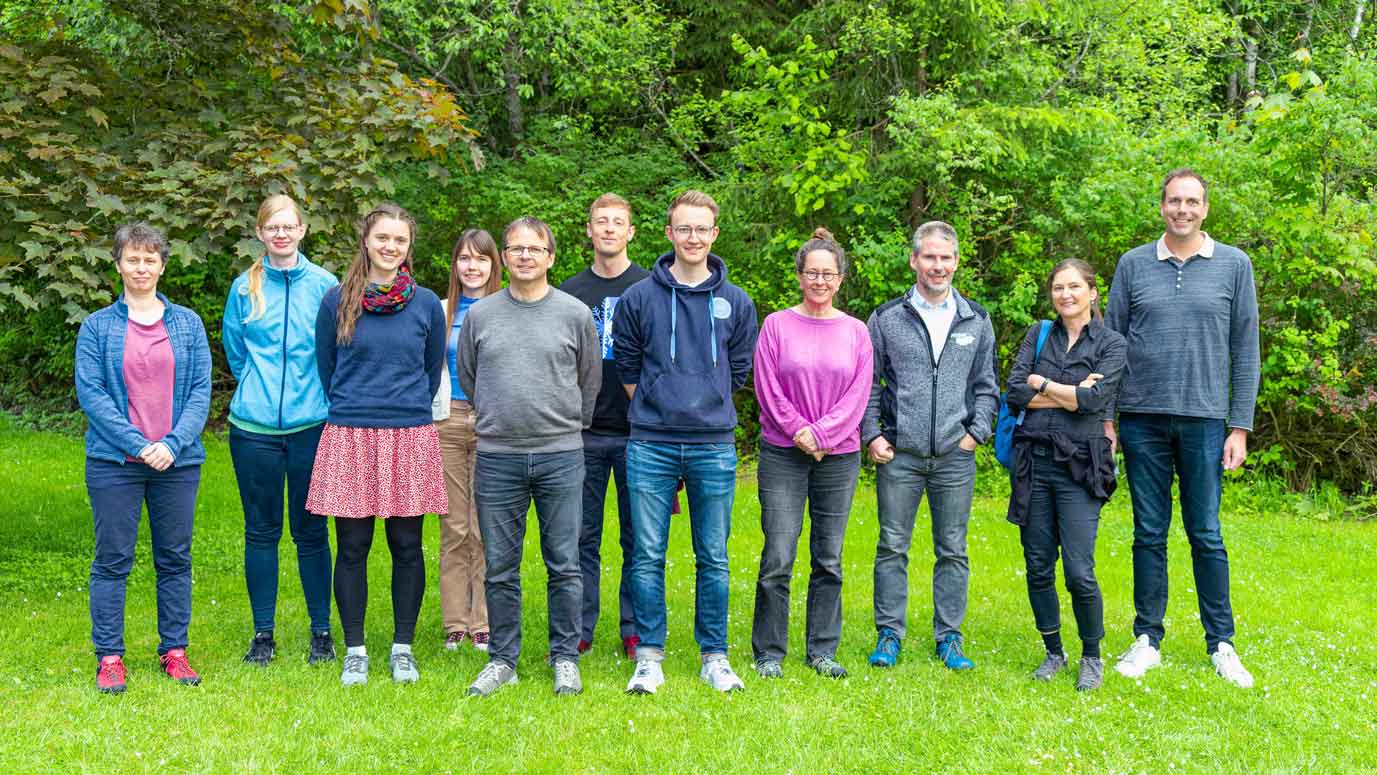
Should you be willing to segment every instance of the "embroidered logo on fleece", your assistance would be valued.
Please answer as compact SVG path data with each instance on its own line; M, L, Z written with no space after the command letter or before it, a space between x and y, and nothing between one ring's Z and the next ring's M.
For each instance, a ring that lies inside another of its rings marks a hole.
M959 346L970 346L975 340L975 336L968 333L955 333L951 338L953 342Z
M713 314L715 318L724 320L730 318L732 311L731 303L727 299L715 296L713 306Z

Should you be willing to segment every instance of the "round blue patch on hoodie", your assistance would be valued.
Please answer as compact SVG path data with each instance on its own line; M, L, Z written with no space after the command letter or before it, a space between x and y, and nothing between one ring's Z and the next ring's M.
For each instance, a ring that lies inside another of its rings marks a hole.
M731 304L727 299L719 297L715 297L713 301L713 314L716 319L729 319L732 313L732 308Z

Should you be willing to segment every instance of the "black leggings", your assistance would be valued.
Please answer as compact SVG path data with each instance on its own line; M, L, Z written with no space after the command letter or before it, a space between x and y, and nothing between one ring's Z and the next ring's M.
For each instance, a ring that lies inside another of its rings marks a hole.
M368 596L367 561L375 530L375 518L334 518L337 548L334 582L334 592L347 647L364 646L364 622ZM422 517L394 517L383 520L389 549L392 559L392 596L394 620L394 643L410 644L414 638L416 624L425 588L425 569L422 551Z

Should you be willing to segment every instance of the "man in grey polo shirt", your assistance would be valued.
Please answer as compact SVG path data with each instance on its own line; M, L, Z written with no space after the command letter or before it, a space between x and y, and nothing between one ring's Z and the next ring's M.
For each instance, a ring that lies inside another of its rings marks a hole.
M1206 182L1192 169L1170 171L1163 184L1160 209L1167 230L1160 239L1128 251L1118 260L1104 321L1128 340L1127 363L1118 400L1119 441L1123 446L1135 522L1133 550L1135 621L1135 641L1115 667L1121 674L1136 679L1161 662L1160 645L1168 596L1167 539L1171 518L1173 477L1179 478L1182 519L1190 543L1198 602L1208 650L1217 673L1238 687L1251 688L1253 680L1233 648L1234 622L1229 593L1229 565L1218 518L1224 470L1238 468L1245 459L1260 377L1258 310L1251 261L1240 249L1214 241L1200 229L1209 209Z
M936 654L948 669L965 670L975 666L964 654L960 629L966 611L969 570L966 541L975 473L974 450L992 435L998 397L992 324L985 310L956 292L951 283L959 261L958 235L949 224L934 220L916 229L910 261L917 282L906 294L877 308L868 321L874 352L874 383L860 431L877 469L879 534L874 572L874 615L878 643L868 662L877 668L895 665L906 630L908 590L908 556L916 514L925 491L929 498L935 559L932 578Z

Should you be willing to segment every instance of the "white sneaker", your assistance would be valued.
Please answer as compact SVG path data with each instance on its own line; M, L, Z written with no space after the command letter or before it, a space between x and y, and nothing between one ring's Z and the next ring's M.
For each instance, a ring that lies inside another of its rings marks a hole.
M744 684L731 667L726 656L715 656L704 662L700 671L700 678L718 691L727 692L743 690Z
M1254 682L1252 676L1244 667L1236 652L1228 642L1221 642L1218 646L1216 652L1210 657L1218 675L1241 688L1247 689L1252 687Z
M1148 635L1144 634L1139 636L1124 654L1120 658L1115 667L1118 672L1126 677L1136 679L1142 677L1148 670L1160 666L1161 662L1160 651L1151 645Z
M626 694L654 694L665 681L660 660L647 656L637 656L636 666L632 677L626 688Z

